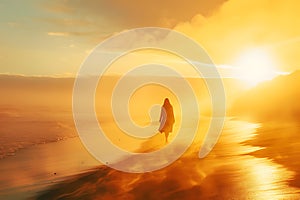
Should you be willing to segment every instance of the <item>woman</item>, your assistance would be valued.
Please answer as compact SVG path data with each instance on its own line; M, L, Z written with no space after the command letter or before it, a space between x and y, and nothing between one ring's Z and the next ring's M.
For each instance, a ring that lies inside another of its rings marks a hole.
M168 98L167 97L164 101L164 103L161 109L161 113L159 122L160 122L159 132L162 133L164 132L165 134L166 143L168 143L168 137L170 132L172 132L173 126L173 125L175 122L173 110L173 108Z

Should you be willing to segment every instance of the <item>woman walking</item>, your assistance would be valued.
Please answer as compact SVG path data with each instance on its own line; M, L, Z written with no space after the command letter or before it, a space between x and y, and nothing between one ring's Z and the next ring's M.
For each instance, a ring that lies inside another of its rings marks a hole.
M172 132L175 121L174 117L173 108L168 98L167 97L164 101L164 103L161 109L161 113L159 122L160 122L159 132L162 133L164 132L165 134L166 143L168 143L168 137L170 132Z

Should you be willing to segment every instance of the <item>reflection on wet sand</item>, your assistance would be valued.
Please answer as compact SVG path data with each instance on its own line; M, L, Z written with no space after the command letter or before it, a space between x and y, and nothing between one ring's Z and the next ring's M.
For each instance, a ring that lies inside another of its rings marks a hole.
M248 181L251 191L257 199L276 199L291 198L295 193L296 195L296 190L289 188L287 182L294 174L281 166L267 159L261 158L263 159L251 159L245 162L245 166L244 167L246 174L245 176Z
M257 151L250 154L260 158L267 158L277 163L294 172L294 176L288 181L290 186L300 188L300 145L299 136L300 128L299 123L295 122L291 122L287 123L267 123L263 126L257 131L258 135L255 139L246 142L250 145L260 145L266 147Z
M265 151L263 147L252 146L248 141L255 141L256 131L260 125L239 121L228 120L226 123L224 131L218 143L210 154L205 159L199 159L197 155L199 148L199 143L194 144L182 157L171 165L158 171L140 174L125 173L111 169L105 166L100 167L94 171L74 178L59 184L40 194L36 199L51 198L63 198L114 199L224 199L298 199L300 190L289 185L289 181L294 178L296 173L282 165L276 163L266 155L260 158L250 155L257 151ZM122 162L133 162L129 159Z

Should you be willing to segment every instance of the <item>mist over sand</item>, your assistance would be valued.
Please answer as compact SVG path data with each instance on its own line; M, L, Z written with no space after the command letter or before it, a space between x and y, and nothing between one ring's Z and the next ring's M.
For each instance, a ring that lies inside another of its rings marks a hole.
M168 199L241 199L262 199L266 198L277 199L296 199L299 195L300 190L291 185L295 173L279 164L277 164L270 159L275 156L273 151L263 155L270 157L256 158L253 152L263 148L248 145L247 140L251 140L255 138L255 132L259 125L240 121L233 121L231 120L226 122L225 129L217 145L207 158L201 159L197 157L200 144L198 139L183 156L171 165L167 167L157 171L139 174L121 172L110 168L106 166L102 166L91 172L71 178L50 188L50 189L39 194L35 199L42 199L46 198L55 199L76 199L80 198L89 199L155 199L159 198ZM129 158L121 162L125 164L134 162ZM239 136L235 133L239 131Z
M220 140L210 154L205 159L198 159L198 153L211 119L211 107L208 94L204 81L199 79L189 79L199 102L200 113L199 130L194 142L181 158L169 166L157 171L140 174L134 174L117 171L101 164L87 151L79 140L73 121L72 110L72 90L74 79L69 78L28 77L1 75L0 80L0 90L4 97L0 99L0 135L2 171L3 177L0 182L7 189L0 191L0 196L7 199L30 197L34 199L125 199L191 199L195 197L203 199L218 199L241 198L260 199L264 198L281 199L296 199L299 195L299 144L298 140L299 124L295 116L291 120L287 119L283 125L280 118L270 120L257 117L239 108L243 105L247 105L247 95L255 92L255 88L249 91L241 92L244 90L237 80L224 80L228 103L232 117L227 118ZM96 93L95 106L98 120L106 131L108 138L115 144L126 150L136 152L150 152L165 147L163 134L156 133L149 139L136 139L123 134L114 124L109 104L112 88L119 77L104 77L99 83ZM148 86L135 93L129 107L132 119L139 125L147 125L149 121L149 107L153 104L161 105L164 97L169 96L176 112L174 132L170 137L171 142L176 136L176 131L180 125L180 118L179 105L175 97L170 92L156 86ZM263 91L263 86L258 86L261 94L265 94L264 101L267 105L272 97ZM127 158L118 161L127 165L138 162ZM257 122L246 122L236 118L245 119L247 116ZM291 109L294 104L287 104L285 108ZM158 121L151 126L159 126ZM187 135L189 125L185 125ZM289 75L281 79L289 79ZM289 90L291 96L296 95ZM281 114L277 109L277 116ZM193 116L189 121L193 123ZM283 90L280 95L285 95ZM266 106L262 105L262 111ZM105 87L100 86L105 83Z

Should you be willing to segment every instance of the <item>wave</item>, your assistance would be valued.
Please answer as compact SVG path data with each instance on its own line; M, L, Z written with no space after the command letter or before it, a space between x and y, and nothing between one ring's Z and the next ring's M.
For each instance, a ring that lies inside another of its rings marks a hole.
M0 159L3 159L10 156L15 156L18 151L32 147L38 145L42 145L46 144L51 143L62 141L72 138L79 137L75 135L71 135L73 136L62 136L54 138L46 139L39 139L31 141L17 141L19 142L12 141L8 142L10 141L1 140L0 143Z

